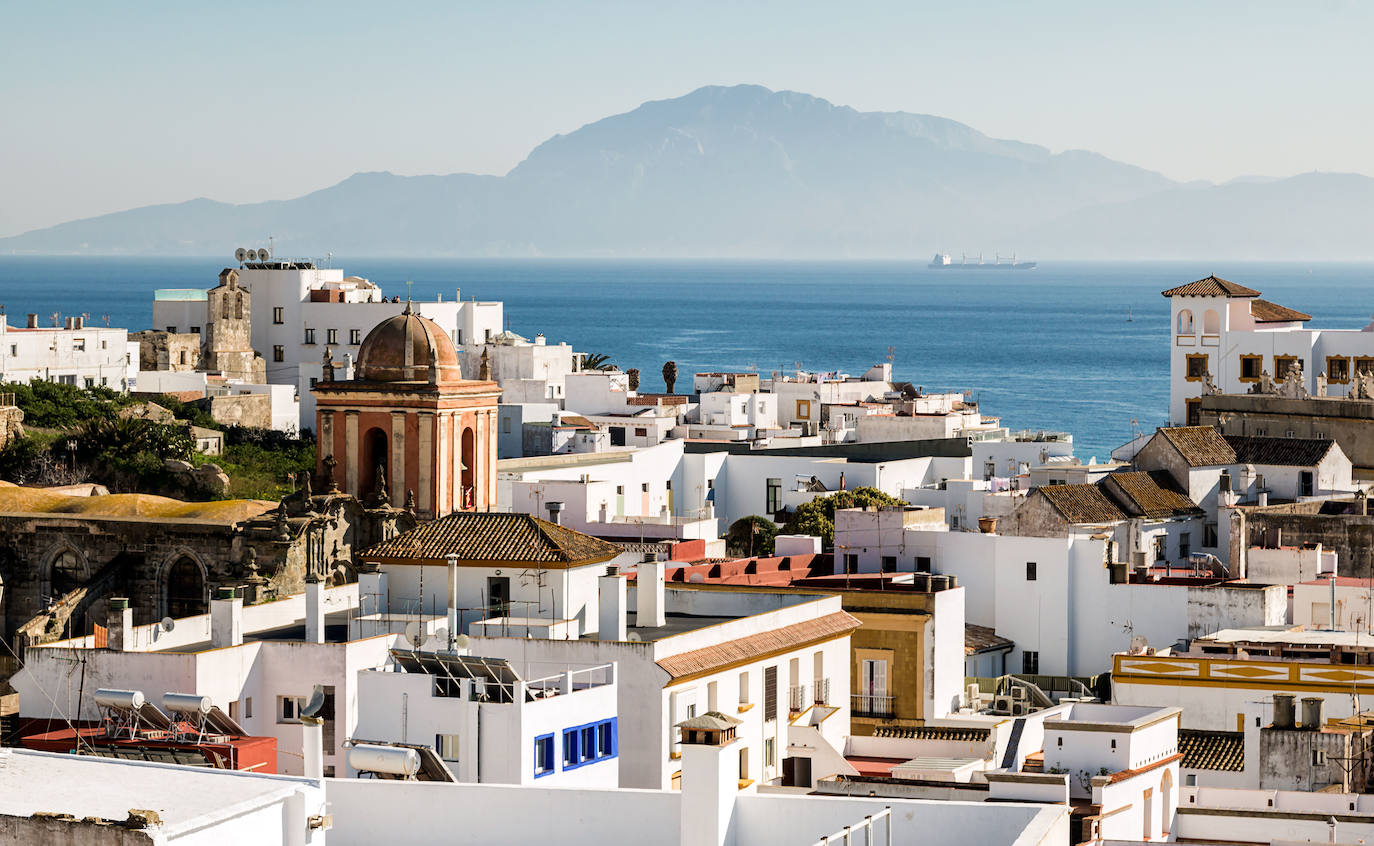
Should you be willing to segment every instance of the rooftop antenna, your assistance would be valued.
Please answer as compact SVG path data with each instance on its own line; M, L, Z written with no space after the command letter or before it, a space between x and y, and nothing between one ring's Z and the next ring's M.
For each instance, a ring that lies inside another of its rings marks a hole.
M332 268L332 252L327 252L327 260L326 265L327 269Z
M276 251L275 252L274 236L269 235L269 252L271 255L275 255Z
M407 302L409 303L412 298L411 293L413 284L413 280L407 280L405 284L407 288Z

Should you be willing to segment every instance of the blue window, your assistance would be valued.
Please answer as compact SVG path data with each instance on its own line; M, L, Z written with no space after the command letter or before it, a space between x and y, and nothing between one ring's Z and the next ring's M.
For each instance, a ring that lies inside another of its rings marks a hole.
M563 770L573 769L618 756L617 719L613 718L566 729L563 732ZM552 736L548 736L551 744Z
M578 765L580 759L579 754L579 730L575 728L563 731L563 763L565 769L574 767Z
M555 768L554 749L554 737L551 733L534 739L534 772L536 778L554 772Z

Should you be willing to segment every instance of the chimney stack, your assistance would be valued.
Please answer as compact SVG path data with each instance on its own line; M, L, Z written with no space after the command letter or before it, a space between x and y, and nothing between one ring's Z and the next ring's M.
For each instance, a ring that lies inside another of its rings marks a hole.
M108 639L107 644L108 648L114 651L125 651L132 647L133 632L132 613L128 597L112 597L109 601L109 607L107 618Z
M1273 727L1277 729L1293 729L1295 725L1295 697L1291 694L1275 694L1273 698L1274 702L1274 710Z
M546 503L546 508L549 514L549 521L557 525L561 525L561 513L564 507L564 503L560 501L551 501Z
M220 587L211 603L211 648L220 648L241 645L243 641L242 622L242 600L237 597L233 587Z
M312 643L325 643L325 625L324 582L312 577L305 582L305 641Z
M1302 699L1302 729L1310 731L1319 731L1324 721L1324 698L1315 696L1313 697L1306 697Z
M38 328L38 315L35 313L30 313L26 315L26 328L33 329Z
M605 574L599 578L599 593L598 597L599 609L599 629L598 636L602 640L627 641L627 597L626 580L615 566L608 566Z
M636 628L655 628L664 626L666 622L665 595L665 568L663 563L656 560L647 560L638 565L636 585L637 615Z

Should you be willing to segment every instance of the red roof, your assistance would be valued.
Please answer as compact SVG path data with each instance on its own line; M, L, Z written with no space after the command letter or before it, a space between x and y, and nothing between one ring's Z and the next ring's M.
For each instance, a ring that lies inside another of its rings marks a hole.
M1336 586L1343 587L1369 588L1374 587L1374 579L1351 577L1346 576L1344 577L1339 576L1334 579ZM1328 586L1332 580L1326 576L1319 578L1303 582L1300 584L1309 585Z
M893 768L904 763L908 758L892 758L865 756L849 756L845 759L863 776L869 776L890 777Z

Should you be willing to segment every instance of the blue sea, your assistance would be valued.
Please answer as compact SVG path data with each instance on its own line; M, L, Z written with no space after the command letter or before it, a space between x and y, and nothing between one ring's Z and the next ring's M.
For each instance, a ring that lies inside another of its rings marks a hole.
M678 363L680 390L697 370L809 370L859 373L892 355L896 377L927 388L962 390L1012 428L1065 430L1074 433L1078 457L1105 457L1113 447L1166 421L1168 389L1168 306L1160 291L1213 273L1261 290L1266 299L1311 313L1317 328L1358 328L1368 323L1374 307L1374 264L1199 262L1096 263L1050 261L1031 271L931 271L922 263L871 261L798 262L742 261L370 259L334 257L333 265L380 283L387 294L405 294L408 280L417 299L455 296L504 301L508 328L530 338L542 331L552 342L567 341L578 350L603 353L623 368L640 367L645 391L662 390L661 367L670 358ZM134 330L149 328L155 288L212 287L225 260L212 258L0 257L0 298L12 325L22 325L23 313L82 315Z

